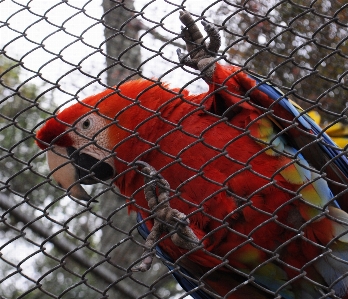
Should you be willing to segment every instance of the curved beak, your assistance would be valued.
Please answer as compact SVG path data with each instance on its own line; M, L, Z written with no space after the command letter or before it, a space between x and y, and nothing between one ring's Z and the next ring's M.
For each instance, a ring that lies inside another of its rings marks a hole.
M71 196L77 199L85 201L89 201L92 197L84 190L79 182L77 182L78 178L78 174L76 169L69 158L67 148L58 146L54 146L54 151L50 150L46 152L49 168L52 172L52 176L58 185L70 192Z

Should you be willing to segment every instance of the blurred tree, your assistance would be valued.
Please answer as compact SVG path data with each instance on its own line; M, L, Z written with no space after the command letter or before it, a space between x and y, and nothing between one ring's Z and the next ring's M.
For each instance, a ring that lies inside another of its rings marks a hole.
M133 0L115 1L103 0L102 4L104 12L103 18L105 27L104 31L106 47L107 79L108 86L113 86L122 81L122 80L135 79L140 70L139 69L141 62L141 56L139 43L139 32L142 28L142 24L140 20L136 18L138 13L135 9Z
M16 217L17 213L7 211L13 210L26 215L30 215L30 220L34 223L38 221L39 225L47 224L46 231L53 234L54 223L42 222L43 208L47 206L46 213L58 214L66 212L66 206L59 205L64 193L51 185L42 183L48 181L44 174L48 172L44 155L38 155L38 150L34 142L34 131L38 123L42 122L50 115L38 108L38 101L39 87L34 84L20 81L20 76L22 68L20 64L0 55L0 139L1 143L0 150L0 209L1 215L0 228L1 250L3 254L0 261L1 283L0 297L16 298L32 288L25 298L52 298L49 293L57 295L61 294L74 284L78 286L68 291L72 298L84 298L97 295L95 291L83 284L79 286L80 276L73 274L82 267L68 256L65 260L67 267L59 261L63 254L54 249L48 250L43 255L41 246L47 244L46 237L31 231L32 227L28 222ZM81 217L76 217L74 227L86 235L91 230L81 225ZM29 280L40 277L41 288ZM30 260L30 264L23 266L23 263L26 259ZM77 244L76 239L70 238L71 242ZM31 257L31 252L40 251ZM29 279L25 277L27 270L29 274ZM70 237L65 234L65 238Z
M249 70L256 72L278 84L284 92L290 92L293 99L305 108L312 107L318 109L324 118L332 121L338 118L344 119L348 95L348 87L345 76L348 64L348 43L347 28L348 8L343 1L320 0L316 1L303 0L289 1L264 0L258 1L254 0L248 1L238 0L233 3L223 2L217 14L220 22L226 27L225 35L228 47L228 53L234 63L238 63Z
M23 196L29 190L28 186L34 186L37 181L37 177L28 175L24 181L22 176L29 173L30 166L28 162L37 150L33 146L33 133L31 129L36 126L37 122L44 119L45 115L41 111L37 109L35 99L39 89L33 84L20 84L19 76L20 72L20 65L10 61L2 56L0 56L0 93L3 97L0 103L1 112L0 113L0 133L1 147L0 149L2 154L1 161L5 167L2 168L1 175L1 179L3 185L1 189L9 195L12 193Z
M37 109L35 99L38 93L38 89L33 83L21 84L20 77L21 65L12 61L4 56L0 56L0 93L1 97L0 104L0 163L1 167L0 178L0 197L2 205L4 200L10 202L13 206L17 205L20 206L30 201L30 206L28 206L28 213L33 213L35 208L43 203L40 199L47 198L50 193L54 196L54 188L48 188L48 190L36 189L34 187L39 184L43 177L30 171L32 166L29 162L37 152L34 142L32 129L36 126L37 122L44 119L48 115ZM2 249L6 251L16 246L26 248L26 244L21 231L23 224L18 224L18 221L10 214L3 213L7 210L1 205L2 214L2 220L0 226L0 238L4 244L10 243ZM20 291L16 289L10 274L17 271L16 265L20 260L15 257L5 257L2 264L2 276L6 278L8 274L8 280L4 280L3 284L10 286L7 288L1 288L4 296L14 296L10 298L16 298ZM43 156L37 160L38 165L43 163ZM30 192L34 196L35 200L31 200Z

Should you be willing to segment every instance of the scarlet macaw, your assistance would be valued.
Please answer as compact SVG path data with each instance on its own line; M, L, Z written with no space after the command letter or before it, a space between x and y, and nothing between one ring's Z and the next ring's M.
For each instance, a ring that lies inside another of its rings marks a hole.
M181 19L184 24L183 35L190 56L178 53L182 63L200 70L209 87L208 93L192 95L186 90L174 89L165 84L142 79L128 82L85 99L65 109L47 121L37 134L37 143L41 149L46 150L53 178L74 197L84 200L91 200L80 184L91 184L110 179L130 200L135 199L135 204L129 205L130 210L138 213L139 231L147 240L150 249L145 252L142 264L135 270L145 270L152 264L151 251L155 246L159 255L173 263L170 267L179 281L196 298L213 298L215 294L229 298L309 298L348 298L348 221L346 193L348 173L347 160L344 154L308 115L295 106L276 88L232 65L220 65L214 55L220 45L217 28L203 21L211 43L207 45L189 13L181 13ZM146 184L144 194L144 175Z

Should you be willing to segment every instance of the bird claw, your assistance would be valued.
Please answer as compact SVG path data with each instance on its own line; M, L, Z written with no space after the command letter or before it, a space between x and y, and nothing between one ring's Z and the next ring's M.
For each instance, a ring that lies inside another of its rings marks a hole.
M169 184L153 167L146 163L139 160L136 164L142 167L141 172L145 177L145 187L144 189L145 197L151 210L154 215L154 224L144 244L145 248L141 258L142 259L141 264L132 268L132 272L144 272L150 269L155 253L154 247L156 246L162 234L166 232L174 232L171 236L172 242L177 246L188 250L192 250L198 246L200 241L189 226L189 221L184 213L170 207L169 200L169 192L170 188ZM156 185L158 188L158 195L156 191Z
M131 271L134 272L144 272L148 271L151 267L155 253L147 250L145 250L141 257L142 260L140 265L135 266L131 268Z
M189 13L185 11L186 12L180 12L180 21L187 27L182 27L182 37L185 41L188 54L183 54L179 48L177 52L180 63L201 71L205 78L211 79L215 69L215 58L218 51L221 45L221 38L218 32L218 28L211 24L205 21L201 22L210 40L209 45L205 42L202 34Z
M178 48L177 51L178 60L183 64L187 66L191 67L195 69L197 69L197 62L193 60L186 54L181 52L181 49Z

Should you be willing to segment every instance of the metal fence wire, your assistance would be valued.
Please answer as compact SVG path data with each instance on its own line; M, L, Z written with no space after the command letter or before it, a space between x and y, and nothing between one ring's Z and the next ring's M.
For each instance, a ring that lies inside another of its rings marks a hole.
M348 161L346 156L348 130L346 117L348 90L346 79L348 64L348 4L341 0L237 0L233 1L93 0L0 0L0 7L0 237L0 298L228 298L283 299L348 298Z

